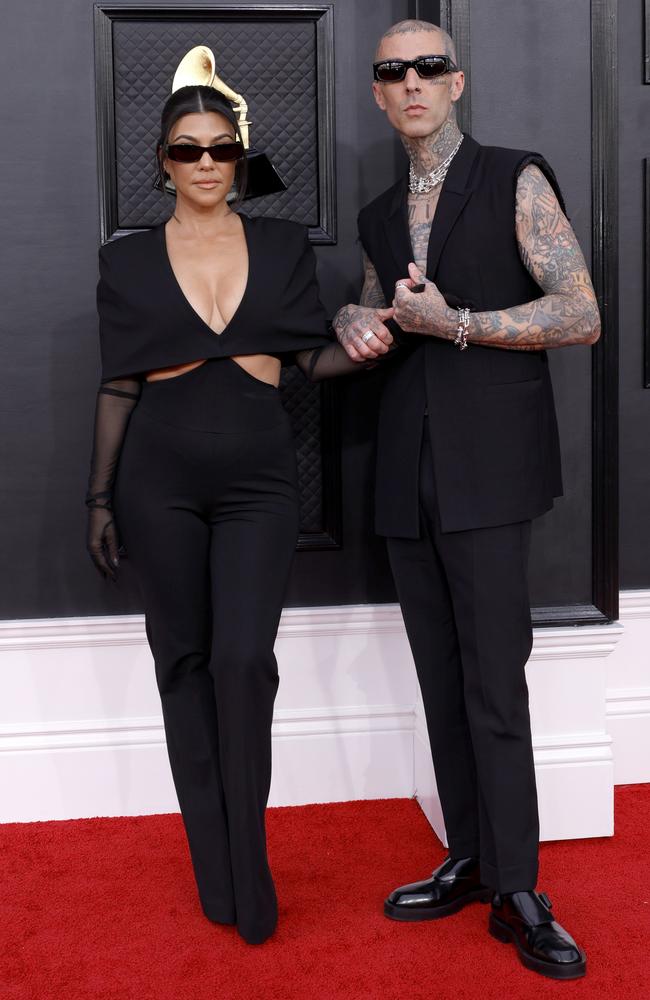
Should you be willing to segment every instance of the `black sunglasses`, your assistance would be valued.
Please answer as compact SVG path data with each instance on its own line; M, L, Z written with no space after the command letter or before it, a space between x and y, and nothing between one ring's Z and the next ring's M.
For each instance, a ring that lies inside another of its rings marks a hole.
M237 140L232 142L215 144L210 146L202 146L186 143L166 145L165 150L166 156L173 161L183 163L195 163L199 161L205 152L208 152L212 160L216 162L227 162L237 160L244 156L243 144Z
M458 71L458 68L447 55L429 55L418 57L413 60L390 59L373 63L374 79L381 82L398 82L404 79L409 68L413 67L420 78L425 79L432 79L450 72Z

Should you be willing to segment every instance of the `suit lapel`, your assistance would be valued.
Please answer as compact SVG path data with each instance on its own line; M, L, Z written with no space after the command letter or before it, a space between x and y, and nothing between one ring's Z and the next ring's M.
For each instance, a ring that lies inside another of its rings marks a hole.
M442 251L451 231L472 193L470 181L474 162L479 150L479 144L470 135L465 135L462 145L452 162L442 187L431 230L428 247L426 276L434 282Z
M442 187L429 239L427 258L427 278L434 280L443 248L451 231L472 193L471 182L472 169L480 146L470 135L465 135L464 141L452 162ZM407 264L415 259L411 242L408 221L408 174L407 172L393 188L388 211L383 220L386 242L392 254L400 277L407 277Z

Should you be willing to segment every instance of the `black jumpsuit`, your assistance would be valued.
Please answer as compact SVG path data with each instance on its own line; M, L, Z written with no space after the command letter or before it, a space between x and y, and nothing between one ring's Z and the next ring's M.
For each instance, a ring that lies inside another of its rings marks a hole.
M278 220L243 218L249 256L249 280L240 306L223 333L216 336L185 299L167 258L163 226L111 243L100 251L99 315L104 376L98 397L89 502L114 510L120 534L141 585L148 634L161 698L168 751L203 910L214 922L235 923L247 942L261 942L273 932L277 918L276 894L266 855L264 815L271 777L271 722L279 675L273 649L298 529L298 503L295 450L289 421L276 388L251 376L228 355L262 353L294 357L314 377L347 372L356 366L326 335L326 319L318 297L313 254L302 227ZM146 371L205 358L204 364L178 377L150 382L137 377Z

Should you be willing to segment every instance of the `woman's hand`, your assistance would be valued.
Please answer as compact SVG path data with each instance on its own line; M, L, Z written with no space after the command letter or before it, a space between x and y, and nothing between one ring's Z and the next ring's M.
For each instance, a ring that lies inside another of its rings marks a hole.
M116 580L116 571L119 566L119 542L113 512L109 507L91 504L88 507L87 538L87 549L96 567L104 577Z

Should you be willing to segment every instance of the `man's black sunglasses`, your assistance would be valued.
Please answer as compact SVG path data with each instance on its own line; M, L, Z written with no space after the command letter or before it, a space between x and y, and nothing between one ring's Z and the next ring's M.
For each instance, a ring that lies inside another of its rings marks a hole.
M183 163L194 163L199 161L205 152L208 152L214 162L227 162L237 160L243 157L244 151L242 143L238 141L224 143L220 143L209 146L202 146L186 143L173 144L165 146L165 153L170 160Z
M392 59L379 61L373 64L374 80L382 82L398 82L404 79L409 68L413 67L420 78L427 79L432 79L450 72L458 71L458 68L447 55L427 55L411 60Z

